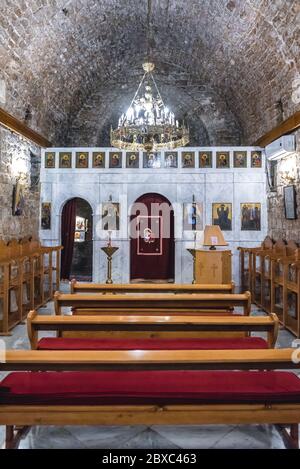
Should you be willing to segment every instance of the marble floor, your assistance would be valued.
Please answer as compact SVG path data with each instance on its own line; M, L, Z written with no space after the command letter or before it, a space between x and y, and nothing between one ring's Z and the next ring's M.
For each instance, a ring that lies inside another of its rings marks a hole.
M67 448L72 449L88 448L93 449L218 449L283 449L284 445L280 436L273 425L256 425L250 426L244 425L210 426L156 426L148 427L144 426L108 427L56 427L50 426L33 428L21 442L20 448L27 449ZM14 330L12 336L5 338L7 348L22 349L30 349L25 325L19 325ZM281 329L277 344L279 348L291 346L294 337L287 331ZM49 303L46 307L40 309L39 314L48 314L53 313L53 304ZM4 439L4 428L0 426L0 448ZM254 307L251 314L258 315L263 314ZM0 378L4 378L4 373L0 374Z

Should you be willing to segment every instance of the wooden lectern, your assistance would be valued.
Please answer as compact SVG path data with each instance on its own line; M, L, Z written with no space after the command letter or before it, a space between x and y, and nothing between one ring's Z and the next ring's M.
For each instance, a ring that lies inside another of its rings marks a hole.
M204 232L204 239L203 246L209 247L209 250L205 250L189 249L189 252L193 255L194 263L194 278L193 283L200 284L228 284L232 282L232 254L230 250L225 250L219 251L215 248L218 246L228 246L228 244L225 240L222 232L219 226L206 226Z
M203 250L195 250L195 276L196 284L230 284L232 280L232 270L231 263L232 254L230 250L219 251Z

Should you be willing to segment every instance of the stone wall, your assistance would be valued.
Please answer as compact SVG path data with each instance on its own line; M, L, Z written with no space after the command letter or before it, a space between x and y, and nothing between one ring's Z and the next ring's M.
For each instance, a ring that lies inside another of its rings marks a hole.
M40 170L40 149L26 140L14 134L3 128L0 128L0 239L8 240L12 238L19 238L31 235L38 236L39 222L39 209L40 187L38 175ZM24 196L25 202L23 214L19 216L12 216L13 192L14 185L19 178L24 182L25 188Z
M116 0L2 0L0 12L0 103L7 110L46 136L55 145L105 145L109 127L129 105L133 93L143 73L141 65L148 55L156 64L155 74L165 101L180 119L183 115L191 125L198 141L191 140L191 145L252 145L259 137L299 109L299 99L294 95L300 79L299 26L299 0L190 0L146 1L130 0L121 2ZM1 101L1 90L6 84L6 102ZM147 2L152 8L147 16Z
M300 243L300 131L296 132L297 149L296 153L281 160L277 164L275 184L276 188L272 193L269 189L268 198L268 211L269 235L276 240L282 238L288 240L293 240ZM297 211L298 220L285 220L284 199L283 193L285 185L295 184L296 189Z

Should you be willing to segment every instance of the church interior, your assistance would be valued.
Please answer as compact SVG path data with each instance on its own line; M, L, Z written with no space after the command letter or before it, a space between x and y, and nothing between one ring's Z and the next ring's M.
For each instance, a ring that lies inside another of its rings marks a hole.
M1 0L0 13L0 444L3 449L185 449L299 449L300 393L300 0Z

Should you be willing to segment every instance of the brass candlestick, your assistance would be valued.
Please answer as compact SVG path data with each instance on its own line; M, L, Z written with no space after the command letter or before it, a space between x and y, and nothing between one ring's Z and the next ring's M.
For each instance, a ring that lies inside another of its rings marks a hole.
M186 250L193 256L193 279L192 284L196 284L196 246L197 236L197 232L195 232L194 235L194 248L190 248ZM195 201L195 197L193 194L193 204Z
M192 248L194 249L187 249L187 250L193 257L193 279L192 284L196 284L196 249Z
M106 284L111 284L113 283L112 276L112 257L115 252L120 248L118 247L114 247L110 245L104 247L102 247L101 250L104 251L107 257L107 277Z

